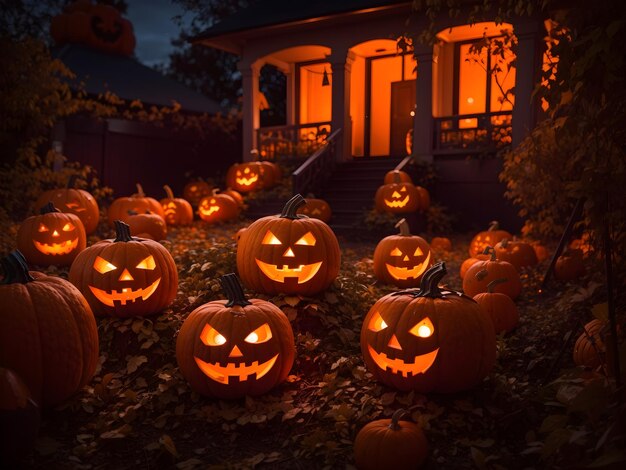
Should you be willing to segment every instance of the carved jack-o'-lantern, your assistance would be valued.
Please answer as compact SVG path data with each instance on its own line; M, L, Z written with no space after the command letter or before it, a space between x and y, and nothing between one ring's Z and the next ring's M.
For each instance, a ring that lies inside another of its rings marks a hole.
M376 210L380 212L401 213L405 213L414 212L420 208L419 194L415 186L411 183L401 181L399 173L394 173L394 183L385 184L379 187L375 195L375 204Z
M69 274L69 279L83 294L91 306L94 313L119 317L142 316L157 313L171 303L176 294L178 285L178 274L174 260L166 248L153 240L131 237L128 225L120 221L116 221L116 238L101 241L84 250L73 262Z
M361 331L361 350L366 366L377 380L403 391L414 390L421 393L436 392L449 393L467 389L479 383L491 370L495 363L496 353L495 333L491 321L481 311L477 303L461 293L441 289L436 285L446 273L445 263L436 263L424 275L420 289L406 290L386 295L376 302L365 317Z
M161 205L163 209L165 220L168 225L187 225L193 222L193 210L191 204L186 200L182 198L175 198L172 190L168 185L164 185L164 189L166 193L167 197L160 200Z
M230 167L227 173L226 178L227 186L231 187L237 191L242 192L248 192L261 189L268 186L262 179L261 171L262 169L258 162L251 162L249 163L235 164ZM273 174L268 173L273 179Z
M313 197L306 197L306 204L297 209L299 210L296 213L305 215L309 217L316 218L323 221L323 222L328 223L332 215L332 211L328 203L321 199L317 199Z
M251 289L268 294L285 293L296 293L304 295L311 295L324 290L330 285L338 274L340 262L340 253L338 241L329 226L319 220L296 214L298 206L307 203L299 193L288 201L280 215L263 217L252 223L242 234L237 247L237 266L239 274L245 284Z
M418 236L411 235L408 224L405 219L401 219L396 225L400 230L400 234L386 237L379 242L375 249L373 261L374 274L380 281L402 287L417 287L425 271L432 265L431 250L427 241Z
M192 181L186 184L183 190L183 197L188 201L194 206L197 206L201 199L212 194L212 188L207 182L200 180Z
M217 194L217 189L213 189L213 195L203 198L198 205L198 214L203 221L210 223L223 222L237 217L240 212L240 207L232 197L225 194Z
M133 211L137 213L143 213L149 211L158 215L164 219L165 215L162 206L156 199L146 196L141 185L136 183L137 191L138 192L129 197L121 197L114 200L108 210L107 216L110 227L114 227L116 219L126 222L129 215L129 211Z
M412 178L410 176L407 172L400 170L391 170L385 174L384 180L384 184L390 184L400 182L405 182L413 184Z
M62 266L71 264L80 251L84 250L86 246L86 234L82 223L76 215L58 211L50 201L46 206L42 207L40 214L26 219L18 229L17 240L18 248L30 263L43 266L50 265Z
M488 246L493 247L504 238L512 239L512 235L508 231L498 229L500 224L496 221L492 221L489 226L488 230L480 232L474 236L469 245L469 253L470 257L475 257L479 254L483 253Z
M295 353L294 337L289 321L282 311L272 303L258 299L246 299L235 274L224 275L220 280L229 301L218 300L207 303L195 309L183 323L176 342L176 356L181 372L194 390L201 394L223 398L238 398L247 395L261 395L286 379L293 364Z
M99 219L99 208L96 200L87 190L73 188L76 179L76 175L72 175L67 182L66 188L49 190L45 191L40 195L35 204L35 208L41 208L50 201L62 212L71 213L79 217L84 226L85 230L87 234L93 233L97 227Z

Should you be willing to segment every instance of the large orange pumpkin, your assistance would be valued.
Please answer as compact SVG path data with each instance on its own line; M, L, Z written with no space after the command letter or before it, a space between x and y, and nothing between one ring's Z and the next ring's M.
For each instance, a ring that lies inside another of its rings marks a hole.
M482 261L490 259L490 255L480 254L475 257L468 258L464 260L460 267L459 274L461 279L464 279L467 271L473 264L479 261Z
M160 203L156 199L146 196L141 185L136 183L137 191L138 192L129 197L122 197L115 199L108 209L108 221L110 226L114 228L116 219L126 222L129 215L129 211L133 211L137 213L144 213L147 211L154 213L165 219L164 211Z
M118 317L144 316L158 313L170 304L176 295L178 284L178 275L175 263L171 255L164 246L153 240L132 237L128 225L120 221L116 221L116 238L104 240L96 243L83 251L73 262L69 274L69 279L83 294L96 314L107 315Z
M532 245L526 242L518 240L511 240L505 238L494 246L497 258L503 261L507 261L515 266L519 271L523 268L536 265L538 261L535 250Z
M85 297L70 283L62 278L29 271L25 260L18 250L1 260L5 278L0 283L0 364L15 371L25 382L37 403L45 407L51 407L61 403L78 391L93 377L98 361L98 337L95 319Z
M359 470L379 470L383 469L404 470L414 470L421 467L428 455L429 447L423 431L417 424L407 421L400 421L403 415L407 414L406 410L400 409L393 413L391 419L381 419L366 424L357 434L354 444L354 450L355 462Z
M40 215L28 217L20 226L17 235L17 246L29 263L43 266L54 265L61 266L70 265L75 258L86 246L86 234L82 223L76 215L69 213L61 213L51 202L41 208Z
M466 295L473 297L482 292L488 292L488 284L497 279L506 279L506 281L494 286L493 291L506 294L514 300L518 297L522 289L522 285L519 273L513 265L505 261L496 260L495 252L492 247L487 247L484 252L491 255L490 259L476 262L469 267L463 278L463 290Z
M234 399L249 395L255 396L265 393L286 379L293 364L295 355L294 337L291 326L285 314L272 303L259 299L246 299L236 275L231 273L223 276L220 280L228 301L216 300L202 305L190 313L181 327L176 343L176 358L182 374L196 392L209 396L228 399Z
M255 221L242 233L237 246L237 268L242 281L252 290L269 294L285 293L292 294L312 295L327 289L337 276L340 264L340 253L338 241L330 227L320 220L296 214L298 207L307 201L298 193L286 203L281 215L264 217Z
M175 198L172 190L168 185L164 185L164 189L167 197L160 200L161 205L163 209L165 220L168 225L187 225L193 223L193 209L190 203L186 200L182 198Z
M503 239L505 238L512 239L513 237L509 232L499 229L499 223L496 221L492 221L489 226L488 230L480 232L474 236L469 245L469 253L470 257L476 257L476 255L483 253L486 247L490 246L492 247Z
M374 251L373 264L374 273L377 279L385 283L392 284L398 287L418 287L423 274L433 263L431 250L429 245L423 238L411 234L406 219L401 219L396 225L400 230L400 234L387 236L378 243Z
M414 390L420 393L438 392L450 393L468 389L478 384L494 367L496 355L496 341L492 323L481 311L479 305L472 299L460 293L439 288L438 283L446 273L445 262L434 264L424 275L420 288L401 291L389 294L381 298L374 304L365 317L361 331L361 350L366 366L376 379L387 385L403 391Z
M99 208L96 200L87 190L73 188L76 179L76 175L72 175L69 179L65 188L44 191L39 197L34 206L39 209L51 201L56 208L62 212L75 214L81 220L87 234L91 234L96 230L99 219Z

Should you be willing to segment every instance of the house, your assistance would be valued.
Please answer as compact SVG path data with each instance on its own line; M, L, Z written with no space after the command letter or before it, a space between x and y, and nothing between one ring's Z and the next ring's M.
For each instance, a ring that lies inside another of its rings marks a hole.
M392 169L406 165L405 156L434 165L438 179L431 191L434 200L447 207L457 216L457 228L480 228L497 217L506 228L516 229L521 225L515 210L503 197L504 185L497 180L502 163L496 152L503 146L518 144L534 125L540 111L533 98L533 90L541 71L545 30L540 18L521 16L510 24L497 24L492 21L468 25L461 22L467 15L449 18L444 13L437 22L438 40L436 46L425 46L414 41L412 50L403 51L397 45L404 33L416 35L428 25L429 19L417 17L411 9L411 2L364 0L297 2L286 0L261 0L218 23L194 38L193 42L229 51L240 56L239 68L243 79L243 160L250 159L250 150L257 149L264 158L275 158L285 153L309 155L331 136L334 170L344 174L371 165L375 159L381 185L385 161ZM263 97L259 90L259 73L264 65L274 66L286 76L286 122L284 126L265 128L259 126L259 112ZM498 37L503 29L514 32L518 42L514 68L496 77L487 71L497 59L492 54L482 55L480 65L466 60L472 42L482 37ZM364 182L326 181L317 182L317 190L341 203L342 198L349 198L351 189L363 192ZM514 87L514 100L502 100L502 89ZM295 185L302 174L305 170L296 172Z

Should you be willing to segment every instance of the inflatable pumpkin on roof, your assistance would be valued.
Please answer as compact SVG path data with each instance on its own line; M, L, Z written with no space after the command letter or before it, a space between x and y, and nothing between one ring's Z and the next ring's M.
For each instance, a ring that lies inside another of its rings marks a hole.
M52 19L51 24L51 34L57 44L81 44L113 54L131 55L135 47L135 38L132 23L123 17L117 9L109 5L99 4L92 4L90 0L78 0L64 8L63 12Z

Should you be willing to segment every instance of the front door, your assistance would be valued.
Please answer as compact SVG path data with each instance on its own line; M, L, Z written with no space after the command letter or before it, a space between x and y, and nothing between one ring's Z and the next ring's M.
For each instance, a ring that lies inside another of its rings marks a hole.
M416 100L416 80L405 80L391 83L391 102L390 143L390 156L405 156L408 154L407 145L407 137L408 133L413 127L414 115Z

